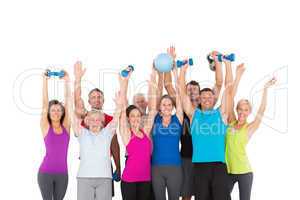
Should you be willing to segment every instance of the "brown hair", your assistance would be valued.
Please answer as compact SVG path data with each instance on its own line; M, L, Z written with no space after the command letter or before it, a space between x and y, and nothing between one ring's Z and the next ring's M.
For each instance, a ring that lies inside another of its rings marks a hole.
M48 104L47 119L50 125L52 125L52 121L50 117L50 110L53 105L59 105L61 107L62 111L62 115L60 120L60 124L62 124L64 120L65 116L65 108L62 104L62 103L57 100L51 100L51 102L50 100Z
M141 111L137 106L133 105L129 105L126 109L126 115L128 118L130 114L133 110L137 109L140 113L142 115L143 115Z

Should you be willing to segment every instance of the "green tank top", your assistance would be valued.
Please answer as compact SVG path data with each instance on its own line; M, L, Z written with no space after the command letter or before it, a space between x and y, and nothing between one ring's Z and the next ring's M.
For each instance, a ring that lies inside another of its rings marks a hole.
M227 166L228 173L231 174L243 174L247 173L252 172L251 166L247 156L246 147L248 143L248 136L247 123L242 127L239 129L235 129L234 127L237 122L236 121L232 123L231 123L227 130L226 139L226 153L225 157Z

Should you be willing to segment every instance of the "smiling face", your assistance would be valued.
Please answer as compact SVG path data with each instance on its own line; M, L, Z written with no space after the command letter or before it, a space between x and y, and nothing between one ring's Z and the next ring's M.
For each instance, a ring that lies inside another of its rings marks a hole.
M139 109L135 108L133 108L133 109L129 111L128 117L128 121L131 128L134 129L138 129L140 127L142 119L142 115Z
M192 103L197 106L199 104L200 98L200 89L198 85L190 84L188 84L186 88L187 95L189 96Z
M104 114L102 112L98 111L89 111L87 115L86 123L90 130L98 130L104 127Z
M89 99L88 101L91 106L92 109L102 110L102 109L104 102L104 98L103 93L99 90L94 89L94 90L91 91L89 95Z
M173 107L174 109L174 104L170 97L165 96L163 97L162 98L160 102L160 112L163 117L166 116L170 116L172 115Z
M201 108L204 110L212 109L214 106L214 95L212 91L202 91L200 94L200 100Z
M65 110L62 104L57 100L53 100L49 102L48 111L48 112L47 116L49 124L52 124L54 122L60 122L62 125L65 115Z
M251 113L251 109L252 109L249 101L245 99L243 99L239 101L236 108L237 114L238 116L238 120L241 122L246 122L248 117Z

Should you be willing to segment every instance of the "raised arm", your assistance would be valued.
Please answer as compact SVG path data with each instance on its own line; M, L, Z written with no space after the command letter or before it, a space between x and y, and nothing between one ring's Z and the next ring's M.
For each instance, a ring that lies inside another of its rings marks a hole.
M155 90L156 92L156 109L160 108L159 107L159 105L157 104L162 96L163 92L164 80L165 73L157 72L158 74L158 84L157 82ZM151 99L148 99L148 101L151 101Z
M251 122L248 126L248 137L250 138L257 129L261 123L262 119L263 118L267 103L267 96L268 88L275 84L276 80L273 76L273 78L267 82L264 86L261 103L257 113L253 122Z
M215 69L216 67L215 74L215 84L214 89L215 103L217 102L220 95L220 92L222 88L223 82L223 78L222 63L218 61L217 56L218 52L216 51L214 51L212 52L215 64Z
M77 116L82 118L84 117L86 113L86 109L85 108L83 99L81 97L81 80L86 71L87 70L82 68L82 63L79 61L77 61L74 65L74 74L75 78L74 87L74 96L75 112L77 115Z
M229 123L230 123L236 120L236 117L234 111L234 100L238 87L240 81L243 74L245 70L244 63L240 64L239 64L236 69L236 76L234 82L233 80L233 85L230 92L229 93L230 102L229 106L230 106L228 110L229 112L229 120L228 118Z
M65 111L65 117L63 123L64 126L68 131L69 134L70 132L71 121L70 116L70 111L74 110L72 108L71 94L70 87L70 82L69 73L68 75L67 71L64 71L65 74L63 78L62 78L64 81L64 93Z
M122 77L119 75L120 93L120 97L119 97L121 101L121 111L119 124L120 122L119 128L119 132L121 136L123 142L125 146L127 145L130 139L131 134L128 125L126 116L127 98L127 91L129 78L131 74L131 71L128 76L129 77Z
M74 112L71 113L70 111L71 120L71 124L75 137L77 137L81 134L83 127L81 125L83 119Z
M110 129L110 132L114 134L115 134L117 128L121 113L122 106L124 105L123 100L121 97L120 92L120 91L116 93L115 98L114 100L115 104L116 107L113 115L113 119L111 120L107 126L108 129Z
M156 80L157 72L153 67L151 72L150 79L148 82L148 107L149 111L143 128L144 128L145 133L149 136L153 125L154 119L157 113L157 91L156 91L158 86Z
M173 68L173 71L172 69L174 76L175 80L176 96L176 113L177 117L181 123L182 125L183 121L183 111L182 104L179 92L180 88L179 87L179 82L178 77L177 68Z
M186 84L185 77L188 66L187 64L181 68L179 76L179 85L178 90L179 88L179 94L181 98L182 106L183 110L185 113L190 119L191 120L193 116L195 109L192 105L192 103L189 97L186 92Z
M43 74L43 79L42 96L42 110L40 122L40 126L43 136L45 137L49 128L49 123L47 118L48 108L49 101L48 94L48 81L49 77L45 74L47 73L45 71Z
M227 124L229 121L229 115L231 108L233 105L232 93L233 81L232 69L231 62L226 60L224 60L226 72L225 77L225 86L222 97L222 101L221 104L220 109L224 123Z
M175 101L176 97L176 91L172 84L172 76L171 72L167 72L165 73L164 74L164 86L169 96L171 96ZM176 55L175 48L176 47L172 46L167 49L167 53L172 56L174 65L174 67L176 67L175 65Z

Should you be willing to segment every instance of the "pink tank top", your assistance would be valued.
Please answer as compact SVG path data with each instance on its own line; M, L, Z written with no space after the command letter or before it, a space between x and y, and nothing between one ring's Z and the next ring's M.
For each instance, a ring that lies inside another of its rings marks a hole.
M141 131L143 134L143 138L140 138L136 136L132 131L131 134L131 138L129 142L126 147L127 155L127 159L125 163L125 167L122 176L122 180L126 182L142 182L151 181L151 162L152 146L152 142L144 132L142 129Z

